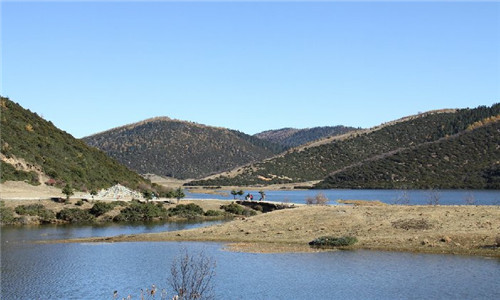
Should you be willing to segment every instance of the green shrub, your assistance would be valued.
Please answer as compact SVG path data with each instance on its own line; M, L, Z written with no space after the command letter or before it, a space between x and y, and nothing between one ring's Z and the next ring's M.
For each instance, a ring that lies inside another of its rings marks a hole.
M264 209L261 205L257 205L252 208L257 211L262 212L264 211Z
M154 203L145 203L147 204L142 204L143 206L142 210L144 216L144 220L151 220L154 218L162 218L167 216L167 210L159 203L155 205Z
M205 212L205 216L214 217L220 216L224 215L224 212L216 210L209 210Z
M4 182L8 180L19 181L24 181L32 185L40 185L39 177L37 173L33 171L27 171L17 170L15 167L8 163L4 163L3 160L0 164L2 171L0 174L0 182Z
M126 201L115 201L111 202L114 207L119 206L125 207L129 205L128 204Z
M256 211L249 208L245 207L242 215L247 216L245 217L253 216L257 215L257 212Z
M38 210L43 209L44 209L44 206L40 204L32 204L30 205L20 205L15 208L15 212L20 215L31 215L33 216L38 214Z
M77 206L82 206L84 203L84 201L80 199L81 200L79 200L74 204Z
M109 202L107 202L97 201L92 207L89 212L93 215L97 217L102 215L110 211L116 206Z
M58 219L67 221L71 223L90 223L95 221L95 216L91 214L90 213L89 211L76 208L66 208L57 213L57 217Z
M143 215L141 211L135 207L131 206L121 210L120 214L119 214L113 218L113 221L118 222L136 222L143 221Z
M248 216L252 216L257 214L256 211L250 209L241 205L234 203L233 203L226 205L222 205L220 208L229 213L239 215Z
M15 208L15 212L20 215L40 216L38 217L40 217L42 221L49 221L55 218L55 213L52 211L45 208L44 205L40 204L33 204L29 205L20 205Z
M4 201L0 201L0 224L10 224L14 222L15 220L13 212L14 212L12 208L9 208L5 207L5 205Z
M167 218L167 210L161 205L156 205L153 203L142 203L138 201L132 201L129 205L120 211L120 214L114 217L113 221L120 222L130 222L149 221L155 218Z
M319 247L341 247L354 245L358 241L356 237L348 236L337 237L331 236L325 236L317 238L309 243L310 246Z
M189 218L193 218L198 217L204 214L204 213L203 209L199 206L193 203L192 203L185 205L181 204L174 207L168 209L168 212L170 216L175 216Z

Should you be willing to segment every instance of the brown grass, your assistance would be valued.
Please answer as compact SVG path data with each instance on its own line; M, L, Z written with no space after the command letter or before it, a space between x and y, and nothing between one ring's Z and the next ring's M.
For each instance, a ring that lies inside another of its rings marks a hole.
M342 204L348 204L356 206L385 206L389 204L387 204L377 200L376 201L364 200L338 200L335 202Z

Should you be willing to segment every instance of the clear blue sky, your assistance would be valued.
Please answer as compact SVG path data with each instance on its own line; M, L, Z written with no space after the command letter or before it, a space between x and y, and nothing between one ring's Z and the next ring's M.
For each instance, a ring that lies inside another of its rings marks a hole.
M146 3L125 1L100 2L94 1L17 2L4 0L1 4L1 93L31 110L78 138L155 116L163 116L234 129L253 134L264 130L291 127L301 128L332 125L368 127L405 116L432 109L473 107L500 102L500 2L359 2L353 3L329 1L315 2L189 2L155 1Z

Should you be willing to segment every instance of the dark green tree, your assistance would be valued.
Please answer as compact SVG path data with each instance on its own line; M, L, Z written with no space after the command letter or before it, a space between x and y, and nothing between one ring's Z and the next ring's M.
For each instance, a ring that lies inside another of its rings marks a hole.
M147 190L143 192L143 196L146 200L148 203L153 197L153 193L151 191Z
M90 193L90 194L92 197L93 200L95 198L93 197L97 195L97 191L94 189L92 189Z
M66 184L62 190L62 193L66 195L66 201L69 201L70 195L71 197L74 193L72 186L68 183L69 184Z
M173 194L176 199L177 199L177 203L179 203L180 199L185 197L185 194L183 190L180 187L176 189Z

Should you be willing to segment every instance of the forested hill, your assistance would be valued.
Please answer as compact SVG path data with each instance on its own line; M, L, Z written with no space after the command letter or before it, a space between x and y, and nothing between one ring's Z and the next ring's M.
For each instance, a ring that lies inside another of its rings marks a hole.
M341 135L357 129L352 127L347 127L339 125L340 126L329 126L308 128L304 129L286 128L275 130L269 130L255 134L254 136L258 138L282 145L287 148L291 148L303 145L313 141L328 137Z
M109 157L103 152L88 146L84 142L57 128L50 122L45 120L34 113L23 108L7 98L0 97L1 115L1 183L7 180L26 181L32 184L38 184L48 182L57 186L62 186L68 183L80 190L106 188L118 183L135 189L139 186L147 186L150 182Z
M488 118L495 119L500 113L500 104L496 104L491 107L482 106L474 109L447 110L430 112L407 118L368 130L356 132L342 139L334 139L330 142L292 150L283 155L249 166L240 169L236 172L224 174L202 181L192 181L190 185L256 185L276 183L304 182L323 179L334 172L338 172L355 165L363 167L365 162L369 162L399 152L406 155L423 144L437 141L448 136L452 136L464 132L471 127L478 126ZM465 143L462 147L454 148L452 153L446 154L450 157L462 157L461 150L465 153L474 146ZM426 181L411 181L413 188L427 188L435 183ZM386 187L379 182L369 186L366 182L356 187L364 187L379 188ZM416 163L426 166L431 163L424 160ZM494 152L493 159L498 159L498 149ZM471 131L472 135L481 133L481 131ZM472 186L464 183L461 187ZM410 187L410 181L405 184ZM497 134L495 130L490 134ZM373 165L366 165L369 169ZM473 141L472 138L465 141ZM409 152L403 152L406 148ZM371 170L376 173L376 169Z
M389 155L360 163L334 173L314 187L319 189L338 188L373 188L396 189L428 187L442 189L500 189L500 118L489 123L433 142L421 144L415 147L407 148Z
M166 117L159 117L109 130L83 139L87 144L100 149L130 168L142 174L151 173L158 175L174 177L180 179L205 177L210 174L217 173L242 165L262 160L283 151L283 147L245 134L240 132L222 128L211 127L195 123L170 119Z

